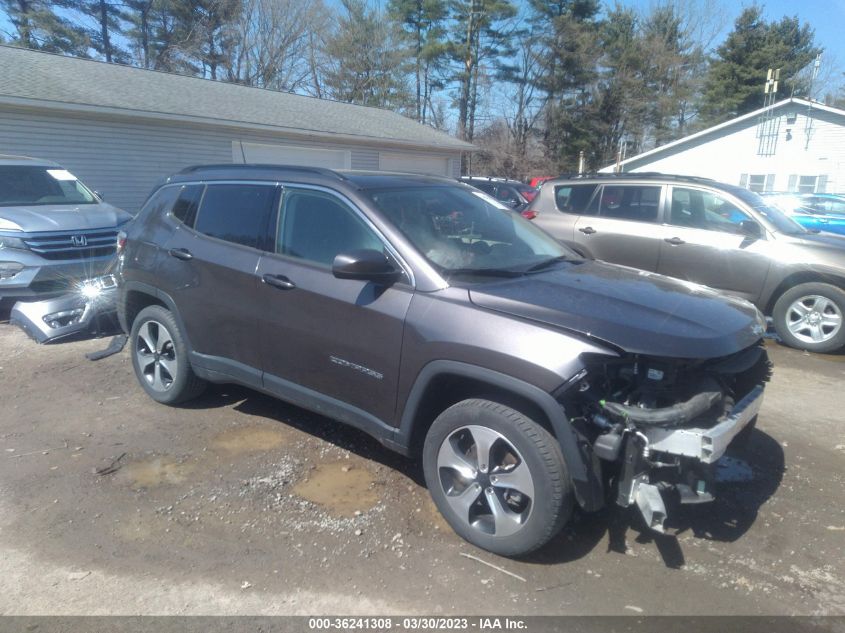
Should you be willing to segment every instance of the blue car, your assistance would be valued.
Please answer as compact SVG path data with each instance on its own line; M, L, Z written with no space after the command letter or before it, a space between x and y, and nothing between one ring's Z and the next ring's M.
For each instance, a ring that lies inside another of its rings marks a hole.
M831 194L763 194L767 200L788 214L797 222L807 229L836 233L845 235L845 198Z

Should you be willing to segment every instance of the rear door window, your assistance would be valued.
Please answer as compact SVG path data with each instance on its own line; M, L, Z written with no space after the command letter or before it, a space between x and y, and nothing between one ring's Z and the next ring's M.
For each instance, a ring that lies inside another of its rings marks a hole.
M263 248L263 237L266 233L269 220L278 189L275 185L231 184L208 185L199 208L195 225L197 231L211 237L254 248Z
M615 185L603 186L599 207L599 215L608 218L644 222L656 222L659 214L659 209L661 186Z
M557 209L567 213L580 214L587 214L589 203L598 185L596 184L584 184L582 185L564 185L555 187L555 200Z

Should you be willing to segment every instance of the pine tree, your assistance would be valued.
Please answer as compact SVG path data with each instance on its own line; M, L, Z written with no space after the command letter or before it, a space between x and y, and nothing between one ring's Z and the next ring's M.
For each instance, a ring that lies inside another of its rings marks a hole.
M445 24L448 16L448 9L445 0L390 0L388 7L388 14L403 26L413 56L415 83L415 111L417 121L427 124L433 89L442 88L443 82L441 78L444 73L447 48Z
M0 4L15 30L10 42L27 48L86 57L90 42L85 30L67 18L58 14L57 9L74 8L66 2L47 2L43 0L0 0Z
M458 111L457 134L460 139L472 141L475 129L475 119L478 107L479 83L483 64L490 75L494 75L504 69L504 58L513 53L506 21L516 16L516 8L507 0L452 0L450 7L453 19L453 33L450 53L458 69L452 74L452 80L457 86L457 103Z
M797 17L785 17L777 22L766 22L763 18L761 7L755 5L745 9L735 22L734 29L718 49L716 58L712 61L706 78L701 110L706 124L715 124L762 107L764 98L763 88L769 68L781 68L780 95L788 96L787 89L799 95L804 87L797 76L800 70L814 59L821 50L814 44L814 31L808 24L801 25Z
M368 8L364 0L342 0L344 14L339 17L336 31L326 40L325 51L328 66L323 73L323 82L328 96L336 100L363 105L403 110L412 103L406 82L407 64L407 53L401 45L397 25L376 10Z
M597 0L530 0L532 26L542 45L540 56L542 71L536 80L538 88L546 95L544 143L548 160L560 171L575 171L580 151L585 151L588 156L594 153L594 124L597 104L593 97L599 69L598 60L601 54L598 14L599 6Z
M117 2L106 0L69 0L71 6L83 15L87 16L95 24L94 28L86 29L91 46L106 62L128 63L130 59L128 52L118 44L118 36L122 36L124 32L124 25L126 17L122 2Z

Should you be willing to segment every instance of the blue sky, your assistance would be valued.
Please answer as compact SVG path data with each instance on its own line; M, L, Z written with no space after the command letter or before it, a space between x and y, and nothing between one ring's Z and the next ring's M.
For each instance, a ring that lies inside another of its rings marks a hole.
M845 0L767 0L759 2L764 8L764 12L768 20L776 20L786 15L790 16L797 15L802 23L808 23L815 30L816 43L825 49L823 56L823 79L827 79L831 88L844 84L843 77L845 70ZM689 7L692 13L702 15L715 14L723 22L723 27L716 39L715 45L719 44L731 29L736 18L744 7L752 3L747 0L739 2L735 0L675 0L680 5ZM636 7L644 11L664 0L621 0L622 4ZM0 14L0 31L8 32L12 27L4 17ZM612 6L616 0L602 0L605 8ZM383 3L387 0L374 0L375 4ZM517 4L521 4L521 0L514 0ZM336 0L328 0L331 4Z
M798 16L802 24L807 23L815 30L815 40L817 45L825 49L822 58L823 67L820 79L828 78L829 86L833 88L844 83L842 74L845 70L845 0L762 0L757 3L763 6L765 18L770 21L778 20L785 16ZM703 12L714 13L724 20L724 27L716 40L716 45L722 42L731 30L736 19L744 8L754 3L749 1L723 0L677 0L682 6L687 5L695 12ZM646 10L661 0L621 0L622 4ZM605 6L611 5L613 1L603 0Z

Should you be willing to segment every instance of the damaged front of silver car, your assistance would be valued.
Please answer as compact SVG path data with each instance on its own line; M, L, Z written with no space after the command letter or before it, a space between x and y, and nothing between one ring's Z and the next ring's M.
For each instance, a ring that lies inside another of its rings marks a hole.
M117 284L114 275L108 274L79 280L70 291L57 297L35 301L17 301L10 312L10 322L19 327L36 342L41 344L54 342L78 336L95 336L116 333L116 306Z

